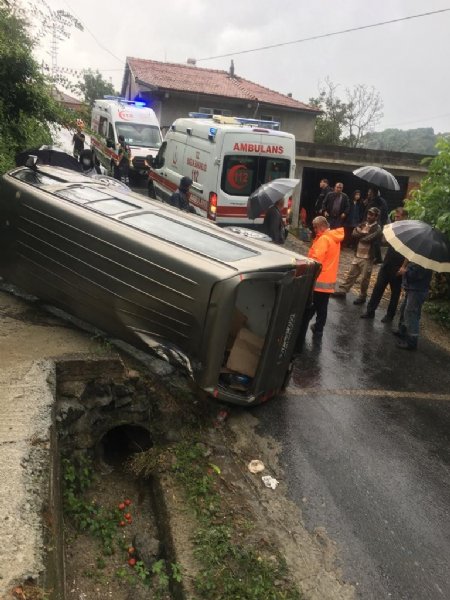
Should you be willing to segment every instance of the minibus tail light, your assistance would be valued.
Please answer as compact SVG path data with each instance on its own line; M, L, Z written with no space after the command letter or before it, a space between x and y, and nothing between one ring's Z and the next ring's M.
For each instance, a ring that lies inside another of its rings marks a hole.
M309 269L310 263L304 260L298 259L296 259L295 264L295 277L301 277L305 275Z
M208 217L209 219L214 221L216 220L217 212L217 194L214 192L210 192L209 196Z

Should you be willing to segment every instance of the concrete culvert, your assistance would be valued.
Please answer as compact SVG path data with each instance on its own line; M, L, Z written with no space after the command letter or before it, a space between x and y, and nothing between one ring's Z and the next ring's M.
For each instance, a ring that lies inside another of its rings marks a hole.
M147 450L153 446L152 439L148 430L143 427L136 425L129 424L115 427L104 434L99 443L99 453L104 462L110 465L118 466L126 461L133 454Z

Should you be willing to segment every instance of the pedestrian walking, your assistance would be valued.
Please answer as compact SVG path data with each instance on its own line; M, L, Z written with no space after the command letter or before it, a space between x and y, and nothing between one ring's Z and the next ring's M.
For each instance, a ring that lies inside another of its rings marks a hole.
M322 269L316 281L313 293L313 310L311 317L316 314L316 322L310 326L315 337L321 337L327 318L328 305L330 296L334 291L336 282L339 263L341 242L344 240L344 229L342 228L331 230L328 222L324 216L318 216L313 220L312 225L315 233L315 237L308 253L308 257L312 258L322 265Z
M348 215L350 208L350 202L348 196L343 192L344 184L339 182L335 184L334 191L328 193L324 200L323 211L323 215L328 219L331 230L343 226Z
M124 184L129 184L129 172L131 157L131 150L129 146L125 141L124 135L119 135L118 138L119 143L118 152L118 157L116 163L117 170L116 168L113 176L117 179L120 179Z
M402 284L405 294L400 310L400 318L398 331L393 332L400 337L396 345L401 349L415 351L418 346L419 330L422 306L427 297L431 281L432 271L424 268L414 263L405 261L404 265L400 270L403 276Z
M333 297L344 298L361 275L360 293L354 304L363 304L366 302L367 292L372 271L374 256L374 242L381 237L382 233L381 227L378 223L379 211L376 207L368 209L367 220L353 230L353 236L358 240L355 257L352 261L350 269L346 276L344 282L340 284L338 290L333 293Z
M404 256L397 252L390 244L378 273L375 285L368 303L366 312L360 316L364 319L373 319L377 308L387 287L390 286L390 299L386 314L380 321L384 323L390 322L394 319L398 304L401 292L402 277L400 270L404 262ZM399 207L394 210L393 221L400 221L408 218L408 212L403 207Z
M282 210L284 206L284 198L281 198L267 210L264 218L263 227L264 232L271 238L274 243L281 245L285 243L286 236L286 232L282 217Z
M193 182L189 177L185 176L181 178L178 190L172 194L169 200L169 204L174 207L186 212L190 212L195 213L195 209L190 205L189 200L189 191L191 186Z
M83 132L82 133L82 128L81 124L78 124L72 138L73 150L73 156L78 159L79 159L80 154L84 149L85 140L85 136Z

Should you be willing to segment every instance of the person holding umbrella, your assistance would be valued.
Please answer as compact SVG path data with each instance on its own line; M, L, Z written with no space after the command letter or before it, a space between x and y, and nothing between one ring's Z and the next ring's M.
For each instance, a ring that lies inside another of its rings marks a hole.
M285 243L286 236L286 232L283 221L282 215L282 211L284 207L284 197L274 203L267 211L264 218L263 227L264 232L271 238L273 242L280 245Z
M398 348L409 350L416 350L418 345L420 319L422 306L426 299L428 293L432 275L432 271L443 272L450 272L450 241L443 233L430 225L418 220L403 220L385 226L384 235L387 242L396 250L405 257L405 262L399 272L403 275L402 286L405 292L405 296L401 306L399 328L395 333L400 338L397 343Z
M389 285L391 295L386 314L381 320L382 323L390 322L394 319L401 293L402 275L400 270L404 262L404 256L397 252L390 244L378 273L375 285L368 303L366 312L360 316L364 319L373 319L377 308L388 285ZM408 218L408 213L403 207L399 207L395 210L394 221L401 221Z

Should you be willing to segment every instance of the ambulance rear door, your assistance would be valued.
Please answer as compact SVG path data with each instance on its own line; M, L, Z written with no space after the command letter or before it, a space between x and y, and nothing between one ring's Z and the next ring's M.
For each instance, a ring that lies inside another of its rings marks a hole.
M249 195L261 185L278 178L285 178L294 177L295 171L295 137L287 133L256 128L248 129L243 128L241 132L232 131L224 133L224 141L222 150L220 179L218 188L217 217L217 224L262 224L263 216L251 222L247 217L247 203Z

